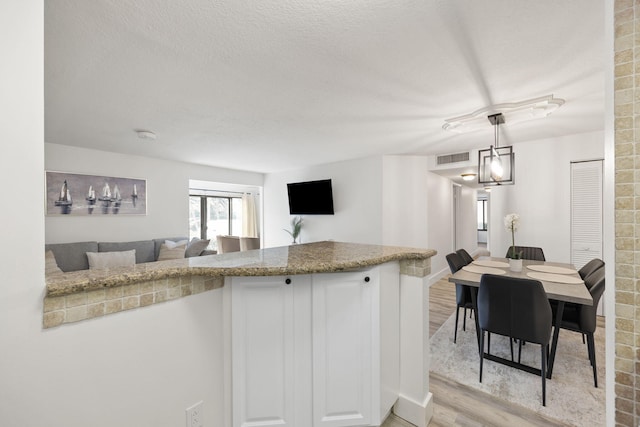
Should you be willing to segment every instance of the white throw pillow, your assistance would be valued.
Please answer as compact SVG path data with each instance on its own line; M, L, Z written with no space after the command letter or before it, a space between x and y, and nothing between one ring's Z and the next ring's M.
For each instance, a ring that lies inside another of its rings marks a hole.
M182 244L171 248L165 243L161 245L159 255L157 261L160 261L185 258L186 242Z
M175 241L167 240L166 239L164 244L166 245L168 249L173 249L177 247L177 246L186 245L188 242L188 240L184 239L186 240Z
M118 267L135 266L135 249L127 251L101 252L86 252L89 264L89 269L104 269Z

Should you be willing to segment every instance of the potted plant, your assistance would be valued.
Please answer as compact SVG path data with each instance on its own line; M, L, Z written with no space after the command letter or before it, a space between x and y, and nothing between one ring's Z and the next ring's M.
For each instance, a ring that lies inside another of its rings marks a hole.
M505 216L504 221L505 226L507 230L511 232L512 242L511 249L512 250L508 251L507 258L509 259L510 269L511 271L518 272L522 270L522 260L521 258L522 252L516 251L515 240L515 232L518 228L520 219L518 213L512 213Z
M291 221L291 230L283 229L292 236L293 240L292 244L298 244L297 239L301 231L303 221L301 217L295 216Z

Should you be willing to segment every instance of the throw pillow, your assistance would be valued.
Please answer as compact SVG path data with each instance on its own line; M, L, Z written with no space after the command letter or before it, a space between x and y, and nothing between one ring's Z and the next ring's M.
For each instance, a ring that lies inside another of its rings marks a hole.
M135 266L135 249L127 251L107 252L86 252L89 264L89 269L104 269L116 267L131 266Z
M173 241L169 240L165 240L165 243L164 243L167 247L169 249L173 249L177 247L177 246L186 245L188 242L188 240Z
M172 248L165 244L161 244L159 255L157 261L162 261L176 259L180 259L185 258L186 243L179 245Z
M186 248L185 257L195 257L200 255L206 248L209 245L210 241L209 239L203 240L197 238L193 238Z
M45 252L45 274L59 273L63 272L62 271L58 266L53 253L51 250Z

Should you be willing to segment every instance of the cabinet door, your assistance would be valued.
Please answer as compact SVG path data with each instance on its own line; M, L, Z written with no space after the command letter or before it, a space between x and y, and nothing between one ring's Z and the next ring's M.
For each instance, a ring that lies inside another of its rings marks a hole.
M374 318L378 318L374 299L378 294L379 283L377 270L373 269L366 272L319 274L313 276L312 291L313 363L313 425L317 427L322 426L333 427L370 425L372 418L374 395L379 394L379 390L374 390L374 386L379 383L379 370L374 368L379 350L373 343L379 339L374 337Z
M232 391L233 401L233 426L243 427L278 426L295 426L296 407L295 403L294 338L295 331L294 286L302 286L304 281L308 287L311 279L307 276L298 276L290 279L283 277L243 277L233 278L231 291L232 299Z

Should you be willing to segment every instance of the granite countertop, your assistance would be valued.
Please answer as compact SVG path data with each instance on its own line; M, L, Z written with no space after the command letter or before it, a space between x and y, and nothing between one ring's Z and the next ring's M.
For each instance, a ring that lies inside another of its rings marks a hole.
M312 243L223 254L138 264L133 267L116 268L105 270L86 270L46 275L47 296L60 296L85 291L126 285L169 277L177 277L190 275L205 276L261 276L290 275L346 271L372 266L395 260L417 260L430 258L436 254L436 250L389 246L324 241Z

